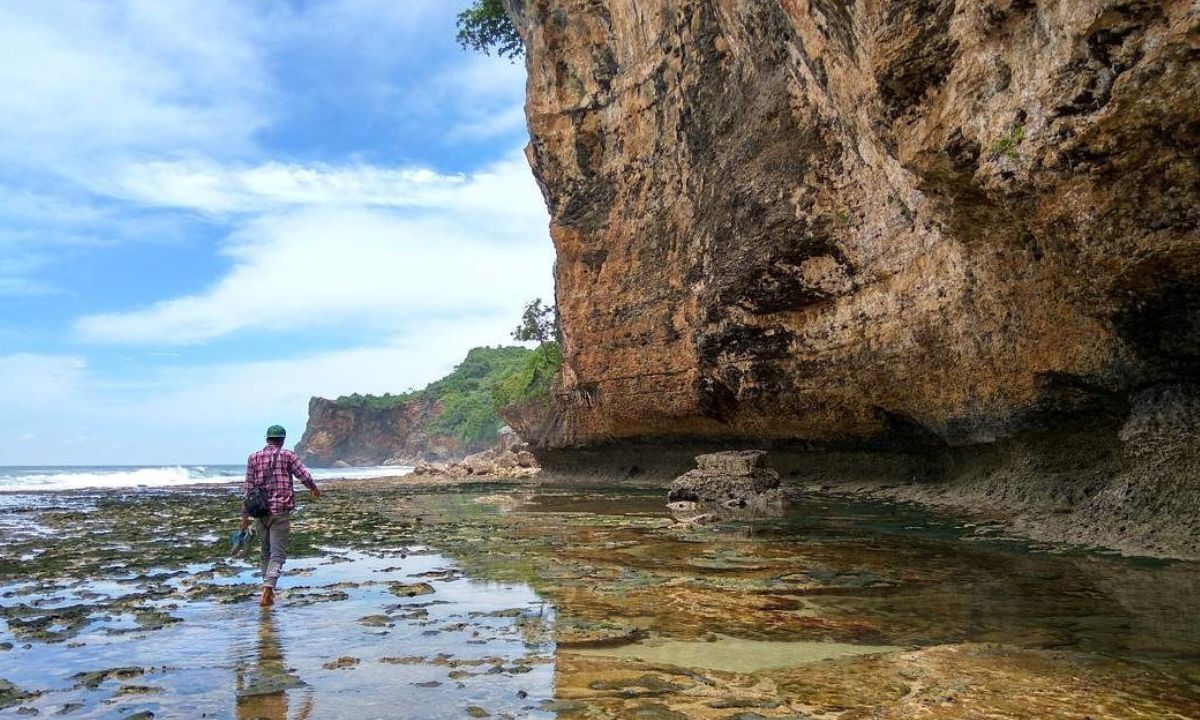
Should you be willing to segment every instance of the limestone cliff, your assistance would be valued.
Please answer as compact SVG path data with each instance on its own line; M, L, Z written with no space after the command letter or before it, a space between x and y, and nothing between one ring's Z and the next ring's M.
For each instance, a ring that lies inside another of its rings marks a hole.
M465 453L461 442L452 436L430 435L424 430L441 411L439 403L424 397L394 407L380 408L347 405L323 398L315 397L310 400L308 424L296 451L304 462L315 467L327 467L339 462L362 466L390 464L414 465L423 460L443 460L461 456Z
M661 452L585 449L686 439L691 453L720 443L901 451L869 458L794 458L806 476L832 480L837 468L899 484L933 479L958 484L969 504L1057 512L1057 537L1107 543L1136 534L1137 550L1200 554L1200 442L1200 4L1175 0L506 0L527 47L529 158L550 208L565 362L554 411L517 429L540 445L551 466L602 457L635 474L670 458Z
M527 45L529 158L550 206L566 360L558 414L545 443L557 447L666 436L958 444L992 440L1069 414L1127 412L1157 387L1187 393L1200 368L1200 13L1195 2L1136 0L530 0L509 3Z

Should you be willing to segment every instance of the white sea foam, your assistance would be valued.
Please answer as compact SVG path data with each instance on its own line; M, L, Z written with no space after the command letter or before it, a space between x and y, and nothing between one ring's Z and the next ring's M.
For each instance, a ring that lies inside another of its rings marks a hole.
M399 476L406 475L412 472L413 468L409 466L380 466L374 467L324 468L309 468L315 480L354 479L362 479Z
M244 465L198 466L175 465L171 466L145 467L0 467L0 492L30 492L108 489L158 488L199 484L214 484L234 482L243 478ZM412 471L410 467L393 466L389 467L365 467L312 469L313 476L319 481L342 479L360 479L404 475Z
M226 483L239 477L230 471L214 470L204 466L166 466L162 467L78 468L0 468L0 490L24 492L78 490L83 489L129 489L143 487L165 487L203 483Z

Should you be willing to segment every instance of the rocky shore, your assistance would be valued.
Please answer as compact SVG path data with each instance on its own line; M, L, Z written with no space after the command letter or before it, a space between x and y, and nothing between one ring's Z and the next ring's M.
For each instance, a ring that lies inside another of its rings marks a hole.
M869 449L776 443L755 444L769 449L770 464L779 472L784 493L809 492L911 501L929 505L968 518L1003 523L1013 532L1038 541L1113 549L1129 555L1185 559L1200 559L1200 445L1195 438L1196 415L1178 413L1145 421L1116 418L1106 423L1074 424L1064 421L1058 430L1030 433L989 444L951 448ZM696 457L717 450L738 450L736 443L683 441L675 442L618 443L603 447L539 451L544 481L586 486L624 483L668 489L676 478L693 469Z
M445 463L418 462L413 469L413 475L420 477L433 477L462 478L469 477L489 479L524 479L536 477L540 470L535 456L527 450L518 451L489 449L468 456L462 460Z
M292 554L274 612L258 611L251 562L226 556L224 531L234 526L237 490L212 486L161 492L35 496L0 508L0 706L0 711L73 717L290 717L297 712L375 717L414 701L429 709L422 717L655 718L717 720L812 717L953 718L980 717L1196 717L1200 638L1189 614L1200 567L1189 563L1147 563L1015 542L988 525L969 525L893 502L844 502L825 494L792 493L782 512L697 523L675 521L666 510L666 488L562 486L544 479L491 482L475 477L407 477L330 483L320 503L303 504L294 523ZM762 457L755 453L706 459L680 490L722 486L718 502L727 502L728 477L772 493Z
M564 362L552 406L525 408L512 419L541 450L547 477L655 479L664 489L699 454L724 449L769 448L785 487L873 494L950 506L969 515L1002 517L1029 536L1168 557L1200 556L1200 385L1200 124L1200 57L1194 51L1200 8L1181 1L800 3L765 0L667 3L650 12L633 0L541 0L506 4L526 45L528 156L550 209Z

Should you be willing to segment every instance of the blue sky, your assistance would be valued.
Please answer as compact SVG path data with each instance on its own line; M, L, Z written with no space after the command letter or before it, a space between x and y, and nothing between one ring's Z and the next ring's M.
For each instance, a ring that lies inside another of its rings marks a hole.
M258 442L265 425L281 421L298 440L310 396L416 388L445 373L474 345L505 343L525 300L552 295L552 253L545 208L524 158L523 66L463 51L454 43L454 16L468 0L281 0L273 1L165 0L0 2L0 261L0 465L237 462Z

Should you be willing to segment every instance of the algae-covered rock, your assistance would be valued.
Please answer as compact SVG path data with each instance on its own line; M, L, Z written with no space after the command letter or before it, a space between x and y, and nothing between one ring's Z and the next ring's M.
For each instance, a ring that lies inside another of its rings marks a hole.
M237 699L239 703L253 698L278 694L290 689L307 686L305 682L298 677L281 669L266 668L251 674L246 677L242 686L237 693Z
M709 503L732 507L759 506L782 501L783 497L779 490L780 478L776 471L766 466L766 451L750 450L704 454L696 457L697 467L674 480L668 494L668 501L672 503L684 502Z
M609 621L590 621L579 619L560 619L555 629L555 640L558 646L564 648L588 648L617 646L636 642L644 633L638 628L631 625Z
M372 615L359 618L357 622L362 625L369 627L386 627L392 625L391 618L386 615Z
M93 671L81 672L74 675L72 679L76 681L78 687L85 687L89 689L95 689L107 679L113 679L126 680L141 676L145 673L145 669L137 666L123 666Z
M403 583L394 583L389 586L389 590L391 593L401 597L413 597L435 593L435 589L430 584L423 582L409 584Z
M7 708L37 697L42 693L26 691L6 680L0 677L0 709Z
M325 663L321 666L328 670L353 668L360 664L360 659L352 656L343 656Z

